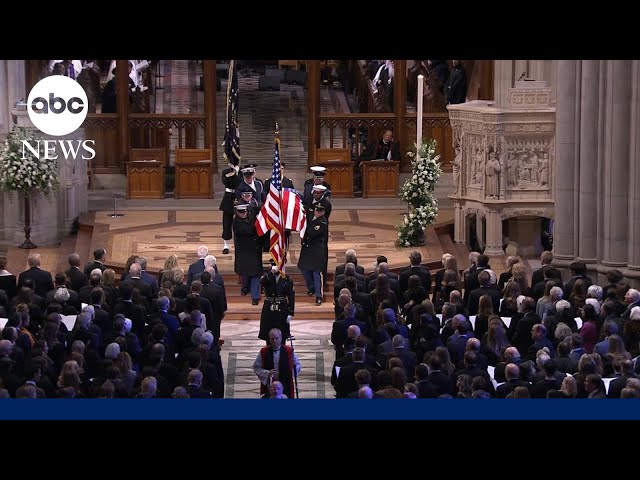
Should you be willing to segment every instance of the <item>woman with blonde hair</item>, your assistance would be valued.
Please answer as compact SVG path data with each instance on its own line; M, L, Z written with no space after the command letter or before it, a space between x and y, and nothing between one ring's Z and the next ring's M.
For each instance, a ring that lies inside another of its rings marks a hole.
M118 293L115 284L115 280L116 274L114 270L110 268L108 268L103 271L101 279L101 286L104 292L104 298L106 302L110 307L114 307L117 301Z
M447 265L448 261L450 264L451 262L450 258L453 257L453 261L455 262L455 258L452 254L448 253L444 253L441 258L441 262L443 266L443 270L437 270L435 277L435 281L433 294L432 298L435 305L438 299L441 287L442 280L446 269L448 268Z
M515 263L512 268L512 277L511 281L514 281L519 284L521 290L521 294L527 296L531 296L531 290L529 287L529 282L526 271L525 265L522 263Z
M160 281L160 287L164 286L164 282L168 280L172 280L171 272L175 269L179 267L177 255L171 254L166 258L162 269L158 272L158 277Z

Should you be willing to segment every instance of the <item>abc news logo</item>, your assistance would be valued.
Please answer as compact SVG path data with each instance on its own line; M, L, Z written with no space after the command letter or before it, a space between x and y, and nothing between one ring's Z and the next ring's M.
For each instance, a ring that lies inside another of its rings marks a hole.
M51 136L64 136L72 133L80 127L86 118L88 111L88 100L84 89L75 81L68 77L57 75L53 75L40 80L30 91L27 102L27 111L30 119L34 126L44 133ZM95 140L38 140L35 145L23 140L22 159L26 158L26 150L30 151L36 158L58 159L58 151L68 160L77 158L80 153L83 160L92 160L95 156Z
M48 100L42 97L37 97L33 99L32 106L34 110L34 113L39 115L52 113L55 114L59 114L64 113L66 109L72 114L81 114L84 109L85 104L81 98L77 97L73 97L66 101L63 98L55 96L54 92L50 92Z

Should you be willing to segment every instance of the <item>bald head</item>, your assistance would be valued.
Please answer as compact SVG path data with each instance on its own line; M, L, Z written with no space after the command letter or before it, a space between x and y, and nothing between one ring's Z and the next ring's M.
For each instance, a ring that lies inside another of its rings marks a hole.
M388 263L384 262L383 262L378 265L378 272L381 273L388 273L388 267L389 269Z
M469 338L467 341L466 346L466 350L469 351L473 351L478 352L480 351L481 343L479 339L475 338Z
M348 304L351 303L351 296L350 292L348 293L343 293L341 292L338 299L338 305L343 308Z
M506 347L504 354L507 361L515 361L520 359L520 354L516 347L508 347L507 349Z
M507 380L514 379L518 379L519 377L519 366L513 363L510 363L506 365L505 370L505 377Z
M354 339L358 338L361 334L361 330L359 326L355 325L350 325L347 330L348 338L350 339Z

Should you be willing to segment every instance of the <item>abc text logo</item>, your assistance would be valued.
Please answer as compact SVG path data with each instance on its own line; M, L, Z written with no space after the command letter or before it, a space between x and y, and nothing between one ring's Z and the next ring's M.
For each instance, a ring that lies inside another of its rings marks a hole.
M34 126L46 134L53 136L62 136L72 133L82 125L88 113L88 100L84 89L74 80L68 77L60 75L52 75L41 80L35 85L29 94L27 104L28 115Z

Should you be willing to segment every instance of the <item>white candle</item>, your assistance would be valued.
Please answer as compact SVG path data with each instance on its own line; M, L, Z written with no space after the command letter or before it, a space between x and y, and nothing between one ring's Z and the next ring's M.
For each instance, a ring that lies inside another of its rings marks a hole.
M423 98L424 78L421 73L418 77L417 109L417 116L416 121L417 137L416 144L419 153L422 140L422 130L423 108ZM417 158L420 159L419 154L417 154Z

